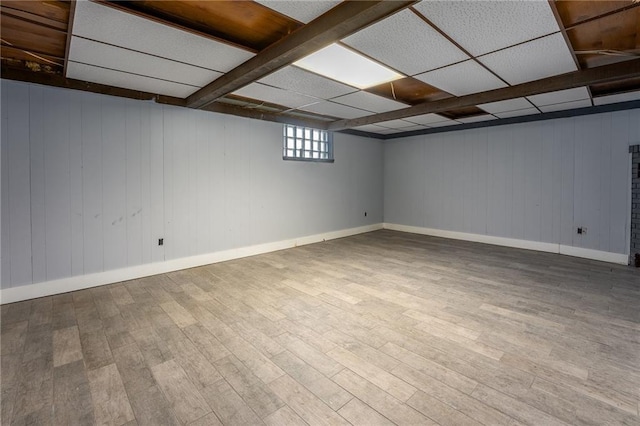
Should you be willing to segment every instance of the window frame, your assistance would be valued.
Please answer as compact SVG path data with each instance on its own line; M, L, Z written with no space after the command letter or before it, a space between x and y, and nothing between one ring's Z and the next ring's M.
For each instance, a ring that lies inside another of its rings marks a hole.
M333 133L327 130L291 124L283 124L283 137L282 154L283 160L326 163L334 163L333 138ZM293 151L293 156L288 155L288 151ZM292 128L293 136L287 131ZM314 153L317 153L319 157L313 158ZM326 144L326 150L322 149L324 144ZM293 142L293 147L287 143ZM310 157L304 156L311 153ZM325 154L326 158L320 158Z

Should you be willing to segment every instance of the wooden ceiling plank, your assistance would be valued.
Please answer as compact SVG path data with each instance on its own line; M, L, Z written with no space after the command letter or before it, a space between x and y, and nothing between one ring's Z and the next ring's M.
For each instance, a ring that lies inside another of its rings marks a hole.
M618 80L640 76L640 59L622 62L563 74L499 89L431 102L427 102L404 109L347 120L339 120L330 124L328 129L335 131L359 126L431 113L437 113L453 109L474 106L481 104L528 96L537 94L590 85L610 82Z
M70 0L70 10L69 19L67 25L67 30L65 48L65 53L63 67L63 73L65 77L66 75L68 66L70 50L70 46L73 32L73 25L74 21L76 4L76 0Z
M66 32L67 28L67 23L51 19L47 17L35 14L31 12L18 10L19 9L13 9L4 5L0 6L0 13L25 21L40 25L45 26L58 31Z
M350 1L341 3L318 18L265 49L255 56L196 92L187 98L187 106L194 108L201 108L213 102L217 99L263 77L359 30L415 3L415 0L400 0L398 1Z
M69 15L69 5L67 1L59 1L55 0L43 1L6 0L1 1L1 8L9 8L14 10L26 12L56 21L66 25Z

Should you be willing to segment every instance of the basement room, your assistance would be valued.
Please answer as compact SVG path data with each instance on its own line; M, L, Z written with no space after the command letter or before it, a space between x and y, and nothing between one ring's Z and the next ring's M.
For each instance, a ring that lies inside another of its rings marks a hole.
M507 426L528 425L640 425L640 2L636 0L170 0L1 0L0 5L1 62L0 87L0 425L311 425Z

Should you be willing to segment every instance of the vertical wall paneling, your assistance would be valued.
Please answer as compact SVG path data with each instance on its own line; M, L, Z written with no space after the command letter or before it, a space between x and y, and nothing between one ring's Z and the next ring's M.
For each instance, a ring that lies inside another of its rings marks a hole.
M336 162L329 164L282 161L282 125L144 102L2 80L2 285L3 289L32 282L39 283L81 274L90 274L255 245L282 241L381 222L382 218L382 142L375 140L336 133ZM164 246L158 246L158 238L164 238Z
M207 116L210 115L205 113L196 115L197 122L195 128L196 133L195 138L195 161L192 168L192 173L194 173L193 184L193 190L197 195L195 202L194 223L198 230L195 245L195 253L205 253L210 251L211 229L211 216L210 179L208 179L210 163L209 159L210 155L209 151L210 141L215 138L215 134L210 134L210 129L207 122Z
M175 171L173 166L174 154L174 128L172 109L167 106L163 106L163 119L162 123L163 127L163 191L164 231L163 235L164 239L163 253L165 259L174 259L175 245L174 226L173 222L174 212L173 198L174 192L174 177Z
M144 264L152 262L152 248L156 243L152 234L151 187L151 177L150 164L151 160L150 125L150 103L140 103L140 123L139 146L140 151L139 164L140 194L140 212L135 216L138 217L140 229L140 263Z
M622 150L628 149L628 144L626 138L622 138L620 133L615 134L612 125L612 116L608 115L602 118L602 124L599 130L600 131L599 162L600 175L599 188L600 198L599 196L600 212L599 223L595 237L598 250L605 251L611 251L611 198L612 194L611 190L612 174L612 166L611 161L613 152L619 149L620 140L622 140ZM620 190L624 190L624 185L621 185ZM623 163L620 168L625 168Z
M83 181L82 177L83 169L82 144L82 105L80 101L81 97L79 92L69 92L68 95L71 98L69 104L69 162L70 168L69 172L70 194L70 215L71 237L71 273L75 276L84 274L84 248L83 225Z
M9 254L11 267L10 271L12 284L17 285L31 283L32 279L31 264L30 182L29 133L29 108L28 89L21 87L10 87L8 96L19 99L8 109L8 149L5 151L8 157L8 176L9 210L8 218L10 223L8 238L12 248Z
M640 138L640 131L634 120L640 115L634 110L579 117L413 137L385 142L384 175L385 222L443 230L570 246L609 253L626 254L629 249L626 235L628 226L628 147L635 136ZM580 235L576 232L578 227L586 227L588 232Z
M142 213L143 209L141 184L142 178L142 169L141 165L142 157L141 145L142 123L142 115L141 110L143 103L127 100L124 105L125 115L126 179L126 221L127 259L126 266L132 266L142 264Z
M103 226L104 266L105 270L121 268L127 266L126 210L126 185L127 181L126 172L126 112L125 108L126 100L117 98L103 97L102 102L102 139L103 209Z
M575 120L571 119L565 127L559 123L555 125L556 130L554 134L561 150L561 178L560 183L561 187L560 224L560 245L574 246L573 240L576 233L574 226L575 220L574 216L575 210L574 206L575 202L575 190L574 192L576 169L576 143Z
M0 288L7 288L11 287L10 258L11 248L9 234L9 201L8 178L8 113L9 109L8 98L8 88L1 84L0 89L1 102L0 111L2 120L0 130L1 134L0 145L0 224Z
M231 248L241 247L247 244L250 228L250 223L248 219L251 215L250 208L250 149L257 129L251 126L241 126L239 118L228 116L225 120L224 145L225 167L225 175L224 179L226 183L224 195L225 205L225 217L224 222L226 226L224 240ZM260 122L255 125L260 128Z
M165 260L165 246L158 246L158 239L166 236L165 222L166 218L165 200L165 178L164 127L163 123L164 117L164 110L162 106L148 106L149 118L149 126L147 131L143 134L144 139L149 146L149 191L151 235L151 262L160 262Z
M45 138L47 134L43 116L43 96L44 88L40 86L30 86L28 90L30 113L30 154L31 210L32 270L33 282L40 282L45 281L47 276L46 259L46 230L45 225L46 221L45 196Z
M92 273L103 271L104 265L103 218L103 176L102 147L103 143L102 134L102 103L100 98L87 93L81 93L80 97L82 120L82 156L83 160L82 175L83 207L83 237L84 259L84 273Z
M72 272L71 259L71 222L70 153L70 134L69 117L70 111L69 92L46 88L44 93L43 100L44 119L43 124L46 132L45 143L45 200L46 258L47 280L55 279L70 276Z
M630 210L625 211L615 206L630 205L631 183L631 155L626 147L640 143L640 138L634 135L634 128L640 127L637 121L640 117L637 110L631 111L623 111L613 114L611 118L611 137L605 140L611 146L610 163L610 174L611 178L603 190L604 194L608 195L609 209L609 251L622 253L630 248ZM627 224L624 229L618 226L619 222ZM627 185L619 185L618 182L624 182L626 179Z
M487 212L487 234L506 238L509 234L511 226L511 216L509 208L512 192L511 168L512 146L508 142L511 135L511 129L507 127L488 128L488 154L489 152L488 166L489 172L487 190L488 197L489 202Z

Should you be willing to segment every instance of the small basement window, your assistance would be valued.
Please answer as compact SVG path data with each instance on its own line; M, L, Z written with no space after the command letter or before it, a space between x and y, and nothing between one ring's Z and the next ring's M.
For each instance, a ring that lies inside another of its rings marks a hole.
M288 160L294 160L324 162L333 162L333 144L332 135L329 131L300 126L284 124L283 159Z

